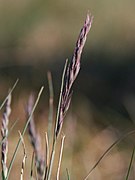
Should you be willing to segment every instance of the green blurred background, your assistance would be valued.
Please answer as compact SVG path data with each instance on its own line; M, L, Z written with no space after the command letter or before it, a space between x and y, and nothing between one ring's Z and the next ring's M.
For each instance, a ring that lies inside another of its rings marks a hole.
M75 43L88 11L95 17L83 53L81 61L81 70L78 79L74 86L74 92L72 104L70 110L75 116L76 121L80 123L81 131L92 133L92 137L101 130L103 130L109 127L113 128L112 132L122 133L134 128L135 108L135 56L135 1L133 0L84 0L59 0L55 1L49 0L9 0L5 1L1 0L0 5L0 84L1 101L5 96L9 88L18 77L20 81L14 94L14 108L18 107L23 108L30 91L37 91L41 85L45 85L45 91L42 103L48 103L48 87L46 74L49 69L52 73L55 93L55 106L57 103L61 77L63 68L66 58L71 59L75 45ZM45 108L41 105L38 110L38 114L42 114ZM17 117L24 111L18 110Z

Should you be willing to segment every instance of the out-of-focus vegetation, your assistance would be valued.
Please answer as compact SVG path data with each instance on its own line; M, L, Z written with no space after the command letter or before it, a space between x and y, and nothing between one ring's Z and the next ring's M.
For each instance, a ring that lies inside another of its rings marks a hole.
M38 0L40 1L19 1L14 0L10 1L1 1L0 4L0 71L0 79L6 78L8 80L18 77L23 81L23 85L33 85L42 83L47 69L50 69L56 78L61 74L62 67L66 58L71 58L74 46L74 43L79 31L78 30L80 27L88 10L94 15L94 21L91 33L89 36L82 61L82 66L83 66L81 74L82 79L79 83L84 83L80 91L97 100L111 102L114 98L119 99L125 91L131 91L135 88L133 83L134 75L134 69L135 65L134 60L135 52L134 54L135 37L134 33L135 29L135 14L134 12L135 2L123 0L116 1L104 0L102 2L90 0L91 1L82 1L78 0L70 1L56 1L58 2ZM85 83L87 79L89 79L89 83Z
M26 64L31 62L32 64L37 63L39 64L41 61L46 62L51 59L57 61L57 58L63 57L67 55L72 50L75 39L79 28L88 10L93 14L95 19L91 36L88 41L88 45L86 51L91 52L95 51L94 54L98 55L99 53L108 55L110 58L99 60L106 61L112 61L114 62L122 60L117 56L128 56L134 53L134 45L135 37L134 32L135 28L134 13L135 1L118 0L120 1L103 0L102 2L90 0L91 1L83 1L79 0L71 1L62 1L60 0L56 2L39 0L29 1L24 0L23 2L13 0L11 1L1 1L0 12L0 28L0 33L1 63L4 64L7 62L9 63Z
M62 174L64 178L66 173L66 168L68 168L71 175L71 179L76 179L84 177L94 163L119 135L134 128L135 86L134 78L135 76L135 53L134 49L135 45L135 1L131 0L104 0L100 1L94 0L69 0L47 1L39 0L25 0L21 1L15 0L0 1L0 85L1 101L7 94L8 89L18 77L20 81L13 95L13 102L12 119L20 118L18 125L10 138L10 141L9 148L14 149L16 142L17 134L17 130L22 128L22 121L24 124L25 118L24 107L28 98L28 95L31 90L37 90L41 85L46 84L45 92L36 112L37 125L43 134L46 129L46 121L48 113L46 104L48 103L48 94L46 73L48 69L52 71L55 93L55 105L58 98L58 91L60 87L60 80L63 66L66 58L71 58L78 33L88 10L94 15L94 21L86 43L81 62L81 72L73 90L75 91L71 109L71 117L67 118L64 128L64 132L66 132L67 144L65 142L65 151ZM108 156L91 176L96 179L123 179L127 169L130 156L129 151L132 146L132 138L128 138L126 142L126 140ZM14 169L20 164L21 156L18 156ZM30 160L31 150L28 154ZM18 175L19 172L13 171ZM12 154L9 154L10 159ZM127 147L124 151L125 146Z

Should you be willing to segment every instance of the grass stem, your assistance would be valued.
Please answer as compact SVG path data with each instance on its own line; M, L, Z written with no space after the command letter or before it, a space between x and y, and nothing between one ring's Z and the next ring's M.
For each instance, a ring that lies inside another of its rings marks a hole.
M58 166L56 179L59 180L60 178L60 170L62 158L63 151L65 138L65 135L63 135L61 141L61 145L59 159Z
M54 133L53 142L51 155L48 169L47 180L50 180L52 171L53 161L54 163L55 150L57 142L57 140L59 133L57 133L58 126L60 113L60 108L62 96L64 82L65 74L67 67L68 61L67 59L64 67L64 69L62 77L61 88L60 92L59 101L57 112L57 115L55 125Z

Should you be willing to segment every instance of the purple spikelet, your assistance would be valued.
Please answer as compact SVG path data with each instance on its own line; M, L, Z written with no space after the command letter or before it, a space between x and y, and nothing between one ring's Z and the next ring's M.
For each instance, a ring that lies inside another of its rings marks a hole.
M93 19L93 17L88 14L87 15L87 16L84 24L82 28L78 37L72 59L70 63L68 65L66 69L64 80L63 88L62 91L62 95L60 104L60 108L58 121L56 131L56 137L57 137L59 133L62 126L64 117L65 117L66 113L68 110L70 105L72 94L72 86L79 72L80 68L80 62L82 51L86 41L87 35L91 27Z
M11 106L10 108L11 102L11 94L9 94L5 104L5 108L2 119L1 134L3 141L1 147L1 163L3 176L6 178L7 174L7 162L8 146L8 139L7 141L8 131L9 118L11 111Z

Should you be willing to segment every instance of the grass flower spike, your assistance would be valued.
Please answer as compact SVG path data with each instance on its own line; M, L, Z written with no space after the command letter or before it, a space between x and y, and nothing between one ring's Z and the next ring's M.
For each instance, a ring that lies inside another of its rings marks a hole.
M41 152L41 145L40 138L36 131L35 126L33 115L28 125L28 129L29 135L31 142L32 145L35 153L35 159L36 163L37 171L39 178L40 180L43 175L44 164L44 160L42 159ZM29 98L29 99L27 107L27 116L29 117L30 114L32 110L34 103L34 97L32 94Z
M2 120L1 135L4 140L3 141L1 147L1 161L2 171L2 175L3 179L6 178L7 174L7 170L8 170L7 166L7 162L8 146L8 142L7 138L8 134L8 130L9 118L11 111L10 104L11 106L11 93L10 93L7 98L5 105L5 109L3 115Z
M65 116L67 111L68 111L70 105L72 94L72 86L79 72L80 68L80 62L82 51L86 41L87 35L91 27L93 19L93 17L88 14L87 15L87 16L84 24L82 28L78 38L76 44L72 59L69 63L66 68L64 77L63 78L63 89L61 89L61 96L60 100L61 100L58 114L57 118L57 125L55 134L57 138L63 123L63 120Z

